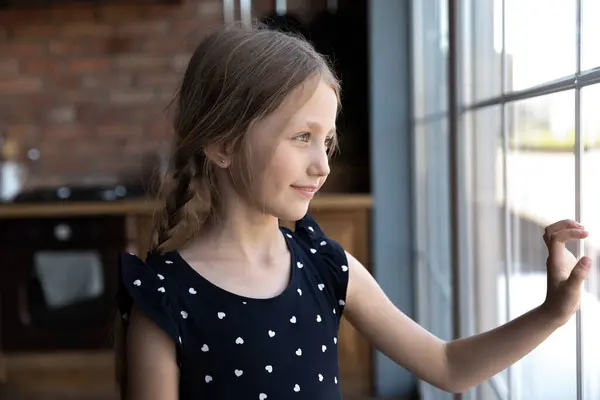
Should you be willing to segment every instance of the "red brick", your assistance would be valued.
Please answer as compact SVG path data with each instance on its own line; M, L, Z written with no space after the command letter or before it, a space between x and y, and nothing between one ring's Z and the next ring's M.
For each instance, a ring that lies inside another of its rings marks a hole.
M77 73L86 72L93 72L104 71L108 70L109 66L109 60L105 58L82 58L80 59L73 60L68 63L67 67L69 71Z
M109 94L109 101L113 104L118 104L122 105L127 104L132 104L149 103L156 99L156 95L153 91L133 90L131 91L114 91Z
M80 23L86 21L93 21L95 17L94 8L87 4L78 5L74 4L69 4L65 5L62 5L46 8L47 18L57 23L74 22Z
M16 75L19 71L19 64L18 60L13 58L14 59L6 59L0 60L0 76L9 77L7 76L12 76Z
M77 117L76 108L72 105L64 105L60 106L49 108L45 113L46 120L52 123L74 123Z
M42 80L37 77L15 77L17 78L6 79L0 80L0 94L23 94L34 93L39 92L42 88Z
M44 77L44 82L45 88L49 91L56 91L60 92L65 91L72 91L81 88L82 84L82 79L80 75L76 74L68 73L62 74L54 74Z
M85 75L82 78L82 86L85 88L126 88L131 86L133 79L131 74L127 72L110 72L106 74L101 74L97 73Z
M25 24L18 26L14 27L12 31L13 36L18 39L45 39L56 36L59 32L58 26L52 25L33 25Z
M149 87L170 88L175 89L180 82L182 78L181 74L170 73L152 72L142 72L136 75L136 86L144 88L145 87Z
M0 53L5 57L16 57L20 58L35 57L39 56L44 53L45 47L43 43L27 42L20 42L16 41L14 42L4 43L0 43Z
M66 25L62 28L61 32L64 36L71 37L103 37L105 38L109 36L114 33L114 27L108 24L88 23L80 23L76 24L70 24Z
M128 4L101 4L98 8L98 16L100 21L105 22L130 21L138 18L139 14L139 10L149 6L144 5Z
M42 129L42 133L45 139L50 141L56 144L56 146L63 145L63 147L68 147L66 143L59 143L59 140L67 139L68 140L77 140L78 142L82 142L81 138L87 136L90 132L91 128L78 124L58 124L54 125L48 125Z
M142 127L138 125L133 125L118 124L114 125L101 125L96 127L96 132L98 136L105 137L121 137L128 138L137 137L141 136L142 132Z
M63 67L63 64L60 60L45 58L43 59L36 59L26 60L23 64L22 69L25 74L30 75L35 75L53 73L57 73L61 71Z
M120 69L157 69L167 67L170 63L170 58L165 56L159 56L144 54L134 54L132 55L125 55L116 57L115 60L116 67Z
M117 27L117 34L129 36L134 35L141 35L147 37L151 35L158 34L163 34L169 31L170 25L169 21L144 21L140 20L134 22L128 21L122 24Z
M48 45L48 52L52 55L62 55L60 56L68 55L85 55L92 54L99 55L105 53L107 49L108 43L107 38L87 38L84 40L80 40L73 38L68 40L52 39Z

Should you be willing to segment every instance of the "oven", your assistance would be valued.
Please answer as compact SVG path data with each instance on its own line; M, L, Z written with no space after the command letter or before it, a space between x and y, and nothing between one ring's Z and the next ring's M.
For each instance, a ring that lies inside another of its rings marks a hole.
M27 352L106 349L111 347L111 326L115 310L115 297L118 281L118 254L127 247L126 217L110 215L10 219L0 220L0 333L1 347L4 352Z

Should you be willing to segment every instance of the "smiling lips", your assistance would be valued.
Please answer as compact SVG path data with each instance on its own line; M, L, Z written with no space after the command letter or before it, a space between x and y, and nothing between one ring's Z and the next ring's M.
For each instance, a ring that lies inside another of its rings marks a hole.
M292 188L296 190L296 192L300 194L302 197L311 199L319 189L319 185L312 185L310 186L292 186Z

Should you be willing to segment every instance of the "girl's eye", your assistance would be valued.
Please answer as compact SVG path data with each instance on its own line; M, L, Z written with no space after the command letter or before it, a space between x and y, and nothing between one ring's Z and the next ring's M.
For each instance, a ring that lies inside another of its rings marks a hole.
M302 134L295 136L294 139L297 140L304 142L308 142L310 138L310 134L308 133L302 133Z
M333 137L332 139L331 137L326 139L325 144L328 149L332 147L334 142Z

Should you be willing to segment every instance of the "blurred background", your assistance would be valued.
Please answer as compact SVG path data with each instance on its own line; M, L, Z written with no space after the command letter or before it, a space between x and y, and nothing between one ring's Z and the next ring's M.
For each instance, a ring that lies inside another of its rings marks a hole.
M595 109L600 99L600 48L594 44L600 30L595 21L600 4L593 0L0 0L0 395L0 399L116 399L111 331L117 280L116 255L123 250L145 255L152 212L159 204L152 199L157 174L165 168L169 153L171 129L167 108L193 50L204 35L225 22L262 20L274 28L299 32L332 60L343 82L342 113L339 120L342 152L332 162L332 176L310 209L326 231L365 264L398 308L445 341L486 331L533 308L544 300L546 251L542 239L544 226L563 218L579 219L591 233L589 238L570 247L577 256L588 255L598 264L600 240L600 181L592 176L600 167L600 113ZM581 313L520 362L461 396L444 393L423 382L376 351L344 319L339 336L341 383L345 398L549 400L600 400L600 276L594 268L586 284Z

